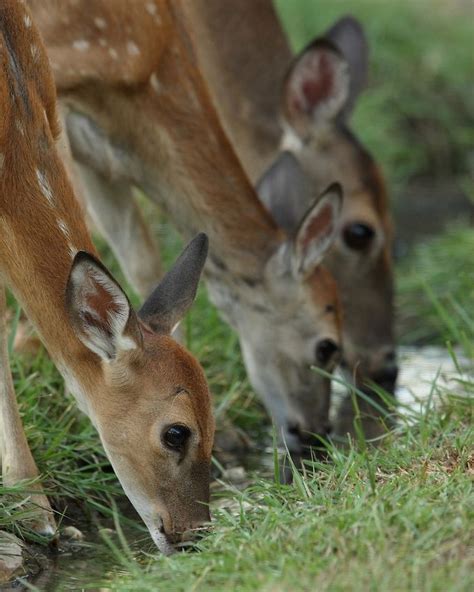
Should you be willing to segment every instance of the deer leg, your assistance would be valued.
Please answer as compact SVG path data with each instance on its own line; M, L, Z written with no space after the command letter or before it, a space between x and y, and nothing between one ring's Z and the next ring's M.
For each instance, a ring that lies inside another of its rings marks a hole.
M125 181L110 181L89 167L76 162L74 166L78 167L84 188L83 195L87 210L93 221L112 249L128 281L142 298L146 298L162 276L162 269L158 245L153 236L132 193L132 187Z
M0 451L3 485L7 487L14 486L24 480L34 480L40 475L29 448L20 417L11 374L8 355L6 316L6 296L4 286L0 284ZM55 520L47 497L43 494L41 485L37 483L28 485L29 501L36 508L31 523L32 528L38 532L47 535L53 535L56 530Z

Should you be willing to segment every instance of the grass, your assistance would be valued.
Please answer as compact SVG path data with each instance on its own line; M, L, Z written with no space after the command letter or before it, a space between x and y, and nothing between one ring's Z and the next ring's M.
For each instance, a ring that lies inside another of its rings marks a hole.
M402 341L406 343L431 343L444 344L448 338L456 343L461 343L467 339L463 336L473 332L474 304L474 265L472 261L474 250L474 232L472 228L462 227L453 227L444 234L416 246L413 254L399 266L397 275L398 285L398 314ZM449 317L458 316L464 320L459 323L459 331L454 331L446 317L439 314L436 303L441 304Z
M373 590L460 591L474 588L474 507L471 487L474 470L473 399L458 397L461 391L474 396L473 378L461 373L451 391L433 386L432 401L420 414L401 421L376 450L365 444L343 450L330 449L331 463L309 463L292 485L282 485L272 475L252 474L248 485L241 491L224 482L214 502L214 529L199 543L200 553L186 553L167 558L156 555L140 522L128 520L114 509L114 501L123 507L123 493L108 464L92 426L63 391L63 383L48 357L42 352L34 360L13 356L12 363L15 385L27 434L46 488L56 507L91 529L112 524L114 517L127 533L121 538L114 535L86 555L85 564L67 560L67 572L53 589L60 591L100 587L117 591L194 590L302 590ZM353 126L387 170L392 184L403 184L432 172L450 177L465 187L469 164L467 145L472 144L472 102L466 89L470 78L470 24L464 13L447 15L439 0L391 3L360 0L349 3L340 0L278 2L296 48L347 11L364 20L373 49L371 86L356 110ZM397 269L400 330L403 343L459 344L467 358L474 361L473 269L474 235L472 228L453 228L444 235L417 247ZM214 395L217 418L239 426L253 437L258 451L268 437L270 425L246 378L235 333L222 323L201 287L196 305L184 324L188 345L202 362ZM28 528L29 511L19 501L27 487L10 489L0 486L0 528L8 528L29 541L38 541ZM168 266L181 244L175 233L158 222L156 228ZM99 242L106 263L125 285L111 253ZM109 552L92 576L94 556L109 548ZM141 544L127 543L140 537Z
M269 480L258 479L241 493L230 489L229 507L216 510L214 532L200 544L201 553L164 558L148 557L139 554L134 562L124 561L125 575L115 575L102 584L118 591L147 590L348 590L470 590L474 584L472 568L472 523L474 510L472 492L474 435L472 430L473 408L472 401L447 398L441 410L427 412L416 429L404 427L388 438L381 449L367 457L354 449L344 453L332 451L332 463L308 466L303 486L284 486ZM370 488L367 460L375 475L375 489Z

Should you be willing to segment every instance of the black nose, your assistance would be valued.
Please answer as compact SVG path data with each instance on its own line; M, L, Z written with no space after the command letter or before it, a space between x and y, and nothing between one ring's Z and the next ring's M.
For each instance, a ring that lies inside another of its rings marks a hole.
M339 346L331 339L324 339L317 343L316 350L316 359L319 364L323 365L327 365L340 351Z
M324 444L322 442L331 432L331 426L328 422L328 424L324 425L322 429L315 433L310 432L303 429L297 424L289 424L287 429L289 434L297 437L299 442L302 447L320 447Z
M384 368L372 376L373 381L383 388L385 390L391 393L394 392L399 369L394 363Z

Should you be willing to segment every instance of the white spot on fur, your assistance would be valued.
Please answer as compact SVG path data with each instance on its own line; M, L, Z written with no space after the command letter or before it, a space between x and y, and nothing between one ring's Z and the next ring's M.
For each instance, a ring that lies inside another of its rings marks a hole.
M156 5L152 2L148 2L146 5L146 11L151 15L155 15L157 11L157 9Z
M128 54L131 55L138 55L140 54L140 50L138 46L132 41L128 41L126 45Z
M158 94L160 93L162 89L162 85L159 81L156 73L153 73L150 77L150 81L149 79L150 84L155 92Z
M117 51L113 48L109 48L108 52L111 57L115 60L119 59L118 58L118 54Z
M44 173L43 173L38 169L36 169L36 174L39 186L41 191L43 195L51 206L55 206L53 193L50 185Z
M30 28L32 23L31 19L29 15L25 15L24 18L24 23L27 28Z
M97 16L94 20L94 23L97 28L101 30L104 30L107 26L105 19L98 17Z
M15 125L17 129L22 136L24 136L25 132L25 130L22 122L18 119L15 121Z
M107 42L106 39L102 38L100 38L98 42L101 47L105 47L107 46Z
M70 233L66 223L63 219L59 218L58 221L58 226L61 231L66 238L66 239L70 239Z
M30 51L34 62L35 61L36 62L39 56L39 48L34 44L33 43L30 47Z
M90 47L90 42L86 40L77 40L73 42L72 46L75 50L83 52L87 51Z
M68 242L68 251L71 256L72 259L74 259L78 251L78 249L73 246L73 245L69 240Z

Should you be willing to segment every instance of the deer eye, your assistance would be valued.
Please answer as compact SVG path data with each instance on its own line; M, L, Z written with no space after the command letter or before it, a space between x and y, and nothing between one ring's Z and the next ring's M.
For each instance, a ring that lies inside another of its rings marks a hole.
M370 244L375 235L375 232L373 228L363 223L355 223L345 226L343 233L344 241L349 248L356 250L365 250Z
M191 432L189 428L183 425L175 424L168 427L164 430L162 438L164 443L168 448L179 451L184 447L191 434Z

